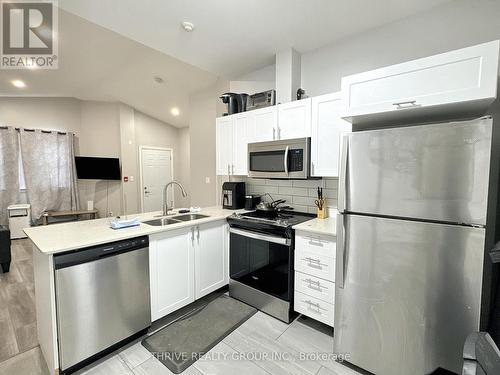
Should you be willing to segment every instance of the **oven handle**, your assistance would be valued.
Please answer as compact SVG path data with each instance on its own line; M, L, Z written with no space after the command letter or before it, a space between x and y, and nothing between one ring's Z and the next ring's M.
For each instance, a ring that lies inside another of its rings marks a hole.
M230 228L229 232L238 235L254 239L266 241L278 244L289 246L291 245L291 239L284 238L275 236L271 236L257 233L249 231L233 228Z
M289 150L289 146L286 146L284 157L284 165L285 173L288 177L289 172L288 171L288 158Z

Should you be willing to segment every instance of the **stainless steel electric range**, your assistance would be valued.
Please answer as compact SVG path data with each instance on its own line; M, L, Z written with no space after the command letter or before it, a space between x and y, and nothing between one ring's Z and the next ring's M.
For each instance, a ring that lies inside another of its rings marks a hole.
M268 314L288 323L292 320L293 315L294 255L294 233L293 226L313 218L313 215L302 213L287 211L272 213L254 211L246 213L230 215L227 220L230 226L230 271L229 292L230 296L249 304Z

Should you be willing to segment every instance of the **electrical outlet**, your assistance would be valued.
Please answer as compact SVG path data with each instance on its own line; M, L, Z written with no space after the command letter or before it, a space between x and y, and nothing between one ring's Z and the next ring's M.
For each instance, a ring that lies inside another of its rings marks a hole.
M205 183L208 184L210 183L210 177L206 177L205 179Z

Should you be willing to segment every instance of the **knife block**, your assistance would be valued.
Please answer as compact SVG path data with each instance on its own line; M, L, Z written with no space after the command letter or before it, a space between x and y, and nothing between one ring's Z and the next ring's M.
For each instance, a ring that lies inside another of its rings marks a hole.
M327 209L324 205L322 209L317 208L317 218L320 219L326 219L328 217L327 213Z

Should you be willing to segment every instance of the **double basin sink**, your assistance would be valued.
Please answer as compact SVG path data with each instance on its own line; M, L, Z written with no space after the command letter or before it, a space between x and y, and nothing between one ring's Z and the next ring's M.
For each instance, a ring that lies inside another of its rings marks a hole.
M209 217L210 216L199 214L187 214L178 216L170 217L164 217L156 219L145 221L142 223L154 226L162 226L181 223L182 222L192 221L195 220Z

